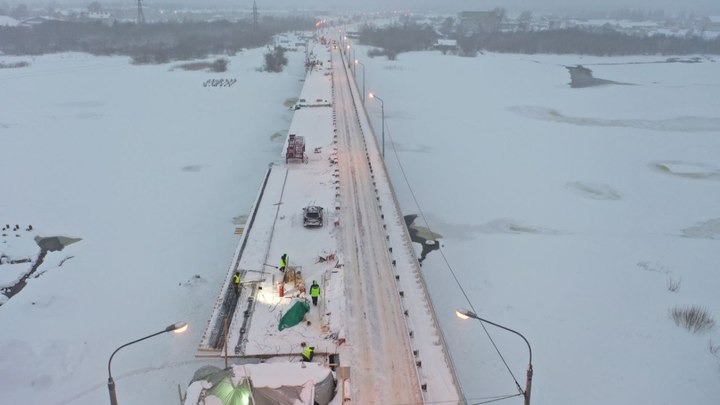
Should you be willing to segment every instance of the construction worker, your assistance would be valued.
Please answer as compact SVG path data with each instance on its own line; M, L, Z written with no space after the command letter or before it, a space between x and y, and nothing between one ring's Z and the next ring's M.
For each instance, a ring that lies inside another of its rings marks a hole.
M311 362L313 358L314 354L314 347L307 346L302 353L302 360L304 361Z
M237 271L236 271L233 276L233 285L234 291L236 295L239 293L239 289L241 280L240 273Z
M280 262L279 271L284 272L286 268L288 260L288 256L287 253L283 253L281 257Z
M310 293L312 300L314 306L316 306L320 292L320 288L317 282L314 279L310 288Z

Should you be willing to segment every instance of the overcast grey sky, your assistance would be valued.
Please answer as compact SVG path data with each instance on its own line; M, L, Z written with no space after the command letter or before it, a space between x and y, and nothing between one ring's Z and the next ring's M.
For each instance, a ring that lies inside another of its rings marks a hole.
M688 11L699 14L720 15L720 0L256 0L260 9L265 8L288 8L326 10L385 10L395 8L423 11L430 10L456 12L462 10L489 10L499 6L508 10L561 11L635 9L664 10L668 12ZM211 6L218 5L238 7L251 7L253 0L142 0L148 6L166 4L177 4L203 6ZM94 0L0 0L0 3L14 4L23 3L37 5L46 5L50 3L63 4L87 5ZM105 5L126 3L134 4L137 0L96 0Z

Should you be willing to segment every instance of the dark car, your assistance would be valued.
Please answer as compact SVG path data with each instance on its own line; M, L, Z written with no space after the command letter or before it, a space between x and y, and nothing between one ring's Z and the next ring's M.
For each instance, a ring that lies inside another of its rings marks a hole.
M323 208L319 206L309 206L304 208L303 209L303 225L306 227L323 227Z

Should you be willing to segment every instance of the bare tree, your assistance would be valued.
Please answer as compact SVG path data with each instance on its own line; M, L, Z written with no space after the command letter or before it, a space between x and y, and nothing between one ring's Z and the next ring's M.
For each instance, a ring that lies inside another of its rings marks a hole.
M102 5L97 1L92 1L87 7L88 11L91 13L102 13L103 11Z
M13 8L11 12L11 16L19 20L25 19L29 17L29 10L27 5L23 3L24 4L19 4L15 7Z

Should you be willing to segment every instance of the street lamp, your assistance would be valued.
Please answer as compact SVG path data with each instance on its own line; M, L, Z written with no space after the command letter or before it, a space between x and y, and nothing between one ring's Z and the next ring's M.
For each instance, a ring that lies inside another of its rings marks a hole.
M362 66L363 68L363 74L362 79L363 87L362 98L363 104L365 101L365 66L363 63L356 59L355 62L356 66L358 64Z
M115 354L121 349L125 347L133 344L167 332L181 333L188 329L188 324L184 322L180 322L171 325L167 327L161 331L142 338L125 344L119 347L114 351L110 357L108 364L108 372L109 376L108 381L108 386L110 398L111 405L118 405L115 388L115 383L112 377L111 372L111 362Z
M384 132L385 125L384 104L383 100L373 93L369 93L370 98L373 98L378 100L381 104L381 113L382 141L382 156L384 160L385 152L385 130Z
M524 405L530 405L531 389L533 372L532 361L532 352L531 347L527 339L523 335L518 332L503 326L479 317L473 312L466 309L456 309L456 314L459 318L464 319L473 318L511 332L519 336L524 340L528 347L529 353L529 359L528 368L526 374L526 386L523 393L524 399Z

